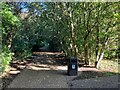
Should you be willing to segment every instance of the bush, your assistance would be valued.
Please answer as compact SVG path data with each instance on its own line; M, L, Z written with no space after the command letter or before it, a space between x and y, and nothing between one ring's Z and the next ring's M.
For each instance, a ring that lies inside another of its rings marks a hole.
M9 64L12 59L12 57L14 54L15 53L11 53L11 51L7 48L9 47L3 46L2 48L2 52L0 56L1 56L2 61L0 66L0 70L1 68L2 72L5 72L8 68Z

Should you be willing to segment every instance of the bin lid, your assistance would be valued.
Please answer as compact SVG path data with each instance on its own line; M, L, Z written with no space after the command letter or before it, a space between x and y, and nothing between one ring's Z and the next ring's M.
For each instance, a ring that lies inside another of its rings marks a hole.
M68 58L69 62L77 62L77 58L75 57L70 57Z

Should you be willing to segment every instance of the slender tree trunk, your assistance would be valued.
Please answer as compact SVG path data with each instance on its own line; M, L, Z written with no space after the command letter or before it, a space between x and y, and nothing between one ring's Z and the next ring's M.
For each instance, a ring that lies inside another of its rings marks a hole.
M96 67L98 69L100 67L100 63L102 60L104 55L104 51L102 51L98 60Z
M11 29L9 32L7 37L8 39L7 43L8 41L8 48L10 49L12 45L13 32L12 28L13 29L11 25Z
M84 53L85 61L85 65L89 65L88 54L88 46L89 45L85 44L84 49Z
M87 35L85 35L84 40L84 55L85 65L88 65L89 61L88 63L88 50L87 46L88 48L87 43ZM86 11L85 10L86 6L84 2L83 5L83 11L84 21L83 19L84 27L85 32L86 30L86 17L85 19L86 15L85 13Z
M100 44L99 37L99 31L100 33L99 26L99 19L98 21L99 15L99 6L98 8L97 15L98 13L96 20L96 24L97 22L96 27L96 50L95 54L96 52L96 57L95 66L97 69L97 66L99 59L100 54L99 49L99 42Z
M97 27L97 31L96 44L96 59L98 62L99 54L99 29Z
M76 50L77 48L75 42L75 38L74 25L72 11L72 9L69 2L68 4L68 14L70 21L69 22L70 36L70 44L71 56L77 57L76 56Z
M96 68L99 68L100 66L100 62L102 61L104 54L105 47L107 44L107 40L102 46L100 53L98 52L99 53L98 56L96 64Z

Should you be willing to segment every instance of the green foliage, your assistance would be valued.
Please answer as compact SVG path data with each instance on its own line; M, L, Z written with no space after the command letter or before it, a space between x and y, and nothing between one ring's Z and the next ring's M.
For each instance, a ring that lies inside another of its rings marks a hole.
M2 3L1 7L2 5L2 11L1 9L0 14L2 14L2 27L4 28L3 31L4 34L7 34L7 30L11 29L10 28L10 26L17 26L19 24L19 20L15 15L14 16L12 11L11 13L11 10L7 4L3 3Z
M14 15L13 16L13 11L12 13L11 9L8 4L4 3L0 3L0 6L2 6L2 10L0 12L1 17L2 15L1 19L2 17L2 26L0 30L2 31L2 42L1 40L2 44L2 49L0 55L1 59L1 63L0 68L2 71L2 72L6 71L6 70L9 66L10 61L11 61L14 54L15 53L12 53L10 49L12 41L13 36L12 38L12 36L14 32L15 28L17 28L17 26L18 26L20 22L18 18Z
M18 33L15 34L15 38L13 38L12 49L11 47L12 50L15 54L15 58L18 59L23 59L31 56L32 52L31 54L31 48L32 48L30 44L31 42L27 39L29 38L29 34L27 35L26 36L23 32L22 34L21 31L17 32L19 31L15 31Z
M45 41L50 44L49 45L50 50L52 48L60 51L62 50L68 54L71 53L71 46L72 44L72 49L74 48L78 49L78 56L80 53L80 57L92 60L91 59L96 56L96 52L98 52L97 56L101 56L99 54L103 52L104 50L106 55L107 51L112 50L113 46L117 46L114 44L118 41L112 40L118 37L115 33L116 33L118 29L117 26L119 25L117 24L119 15L118 12L118 3L86 3L82 2L80 3L44 3L44 4L47 9L45 10L38 4L40 3L30 3L29 6L30 12L29 10L30 16L28 15L27 20L26 18L22 20L22 26L21 31L17 33L19 37L17 41L19 41L19 38L23 37L23 45L29 48L26 49L31 49L31 47L35 44L41 45L41 41L43 42ZM39 15L35 14L34 16L32 13L36 8L37 10L42 13ZM104 45L107 41L108 44L104 46ZM40 39L41 39L40 42L36 41ZM74 50L72 50L72 52L77 52ZM113 55L112 54L111 52L109 56ZM54 37L56 37L56 40L54 40ZM69 12L69 8L71 8L70 10ZM98 51L97 49L98 46Z
M97 57L101 58L103 52L105 53L104 57L116 57L116 52L118 48L117 44L118 40L118 30L119 16L120 16L118 12L119 11L118 4L117 2L105 3L106 2L100 3L85 2L75 3L63 3L65 2L59 3L60 2L54 3L43 3L43 6L39 5L41 4L37 2L35 3L28 3L28 7L29 11L25 13L20 12L20 8L16 8L21 4L14 3L13 6L3 3L3 9L0 13L2 13L2 19L3 41L4 45L8 45L7 46L11 44L11 51L15 53L14 57L23 59L31 56L32 55L31 51L33 46L37 45L41 47L49 48L52 51L63 51L65 52L67 56L76 56L81 59L81 58L88 61L92 61L92 62L97 60ZM34 12L37 11L37 13ZM77 55L72 55L75 54Z
M10 53L12 52L8 49L8 47L4 45L2 48L2 54L1 52L0 56L2 60L2 63L1 68L3 72L7 69L8 69L10 61L12 60L12 55L13 57L14 53Z

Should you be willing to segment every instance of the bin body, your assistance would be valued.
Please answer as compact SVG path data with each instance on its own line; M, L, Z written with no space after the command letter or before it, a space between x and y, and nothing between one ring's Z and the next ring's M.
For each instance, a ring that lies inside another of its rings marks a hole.
M68 75L71 76L76 76L78 73L78 67L77 58L71 57L72 58L68 58Z

